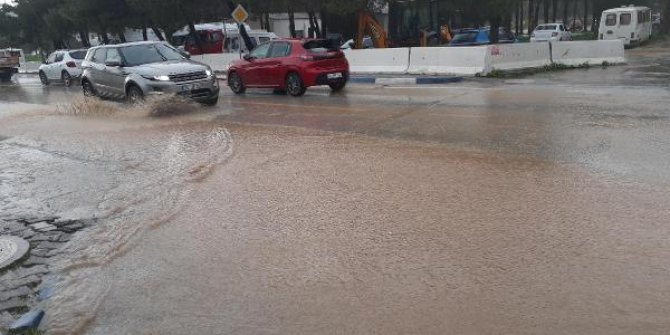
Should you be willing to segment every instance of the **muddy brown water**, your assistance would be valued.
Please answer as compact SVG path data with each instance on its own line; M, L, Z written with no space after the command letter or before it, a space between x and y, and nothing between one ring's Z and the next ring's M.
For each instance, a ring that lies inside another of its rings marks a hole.
M193 108L189 113L160 118L150 117L146 110L113 105L111 113L69 113L53 109L53 103L67 103L75 93L65 91L43 97L24 86L5 91L10 99L32 97L51 106L4 103L0 104L0 204L3 215L40 212L83 218L96 217L99 225L77 233L62 257L54 261L53 295L38 305L47 309L46 329L53 334L502 334L666 334L670 329L670 250L668 246L670 202L668 89L648 77L630 83L621 73L638 70L635 62L627 67L580 71L571 82L567 75L548 74L508 83L496 80L433 88L351 88L343 95L330 95L318 89L297 100L257 91L238 98L224 93L218 109ZM606 85L592 76L617 79Z

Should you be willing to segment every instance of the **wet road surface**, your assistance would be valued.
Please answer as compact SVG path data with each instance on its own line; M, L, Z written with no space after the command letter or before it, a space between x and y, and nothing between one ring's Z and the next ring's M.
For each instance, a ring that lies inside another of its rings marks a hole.
M670 132L668 48L636 49L628 66L544 74L518 79L469 81L461 84L431 87L386 87L352 86L342 95L315 88L300 100L257 90L240 97L224 92L218 108L185 107L189 114L160 118L147 117L147 110L104 102L110 113L72 115L67 105L79 98L79 91L55 86L43 89L33 77L20 77L17 84L0 88L0 152L3 175L0 197L3 213L37 212L98 217L97 226L78 233L55 264L54 294L46 300L48 329L54 333L126 334L185 333L220 334L447 334L664 334L670 330L670 256L668 219L670 212Z

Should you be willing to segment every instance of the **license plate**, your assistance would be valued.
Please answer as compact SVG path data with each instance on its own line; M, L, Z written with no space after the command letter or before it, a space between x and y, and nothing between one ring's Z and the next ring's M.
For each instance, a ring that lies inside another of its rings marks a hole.
M342 73L329 73L331 74L327 74L327 79L338 79L342 78Z
M202 86L199 84L187 84L181 86L181 90L182 92L196 90L194 89L198 89Z

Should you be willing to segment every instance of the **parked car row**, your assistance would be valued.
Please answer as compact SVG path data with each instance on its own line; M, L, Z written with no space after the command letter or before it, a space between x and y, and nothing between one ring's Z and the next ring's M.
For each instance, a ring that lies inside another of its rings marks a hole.
M120 98L136 102L153 95L174 94L184 96L207 105L217 105L220 89L218 80L212 69L207 65L193 61L187 52L181 51L164 42L150 41L98 46L85 50L58 50L52 53L38 69L39 77L44 86L58 80L68 87L78 80L85 96L94 97ZM240 60L232 63L228 72L228 85L235 94L243 94L247 88L269 88L295 96L302 96L309 87L322 85L328 86L334 91L339 91L346 86L349 76L349 65L339 45L327 39L285 39L265 41Z

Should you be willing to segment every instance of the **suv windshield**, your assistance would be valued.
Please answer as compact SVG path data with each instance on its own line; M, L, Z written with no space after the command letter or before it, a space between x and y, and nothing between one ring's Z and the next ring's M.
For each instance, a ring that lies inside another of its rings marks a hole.
M163 44L144 44L138 45L124 47L120 49L125 59L126 65L131 67L151 63L185 59L185 57L177 51Z

